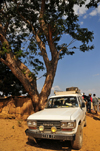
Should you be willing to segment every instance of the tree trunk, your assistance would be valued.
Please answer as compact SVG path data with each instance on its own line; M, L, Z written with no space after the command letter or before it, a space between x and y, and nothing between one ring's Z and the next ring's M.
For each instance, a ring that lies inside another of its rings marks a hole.
M18 60L14 54L13 54L11 50L9 52L10 46L9 48L9 44L5 37L5 33L2 32L0 35L0 40L1 42L6 44L6 48L8 51L5 56L6 57L5 61L2 57L0 57L0 61L7 65L15 76L17 77L24 87L26 91L30 96L32 101L33 107L35 112L44 108L48 97L50 94L51 90L55 75L57 67L58 60L59 56L53 42L49 40L49 42L48 42L52 56L52 60L50 61L48 58L45 46L44 44L36 33L35 34L36 40L39 46L41 53L43 57L44 61L47 71L46 79L45 80L44 85L40 94L38 92L37 88L35 74L33 79L31 76L30 78L29 73L31 72L22 62ZM1 24L1 26L0 26L2 29L3 32L3 28ZM26 72L24 73L23 74L23 69ZM32 29L33 31L34 34L34 29Z

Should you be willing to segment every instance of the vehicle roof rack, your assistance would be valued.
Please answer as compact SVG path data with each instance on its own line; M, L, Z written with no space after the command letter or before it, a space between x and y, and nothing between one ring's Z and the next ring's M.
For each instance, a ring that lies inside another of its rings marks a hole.
M54 91L54 94L56 95L60 95L73 94L81 94L81 93L74 91Z
M67 90L65 91L54 91L55 96L56 95L60 95L73 94L81 94L80 89L77 87L70 87L65 89Z

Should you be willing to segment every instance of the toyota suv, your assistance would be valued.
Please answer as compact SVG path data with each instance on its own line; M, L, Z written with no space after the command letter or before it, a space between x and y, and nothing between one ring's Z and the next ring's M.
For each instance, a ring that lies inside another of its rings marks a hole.
M76 149L80 149L82 147L83 135L83 127L86 126L86 109L84 99L83 101L81 93L75 91L62 91L60 92L55 92L55 96L50 97L47 102L45 109L31 115L27 118L27 122L28 128L25 132L28 137L29 140L48 139L58 140L71 141L72 148Z

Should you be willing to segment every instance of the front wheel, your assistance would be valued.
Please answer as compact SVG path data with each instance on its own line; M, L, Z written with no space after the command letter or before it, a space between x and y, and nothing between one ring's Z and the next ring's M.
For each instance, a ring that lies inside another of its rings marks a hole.
M79 124L78 129L76 135L75 140L71 142L71 145L73 149L81 149L83 140L83 132L81 124L80 126Z
M28 137L28 142L32 144L35 143L37 143L41 140L37 138L32 138Z
M34 139L30 139L28 136L28 141L31 145L32 144L35 142Z

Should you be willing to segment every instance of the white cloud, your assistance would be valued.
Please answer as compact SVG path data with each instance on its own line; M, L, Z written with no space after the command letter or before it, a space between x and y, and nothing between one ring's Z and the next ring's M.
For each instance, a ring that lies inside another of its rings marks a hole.
M3 95L3 92L0 91L0 95Z
M61 90L59 86L56 86L52 87L53 92L55 90Z
M99 76L100 74L94 74L96 75L92 75L95 76Z
M59 86L55 86L53 87L52 87L50 96L53 96L54 95L54 91L61 91L61 88Z
M80 22L81 25L83 25L83 22Z
M88 15L84 15L83 19L86 19Z
M85 4L88 4L90 1L91 0L86 0Z
M85 6L84 4L82 7L77 6L79 5L74 5L74 8L75 14L80 15L86 14L87 9L88 10Z
M97 11L100 15L100 4L97 9Z
M95 16L99 14L100 14L100 5L92 11L89 15L91 16Z
M94 10L88 15L92 16L96 16L97 14L97 10Z
M86 19L87 18L87 14L86 14L88 10L89 9L84 6L86 5L84 5L81 7L77 6L79 5L74 5L74 8L75 14L79 15L83 15L85 16L82 18ZM95 9L91 11L89 15L91 16L95 16L99 14L100 16L100 3L97 8L93 8ZM90 1L91 0L87 0L85 4L88 4ZM85 14L86 15L84 15L84 14Z

